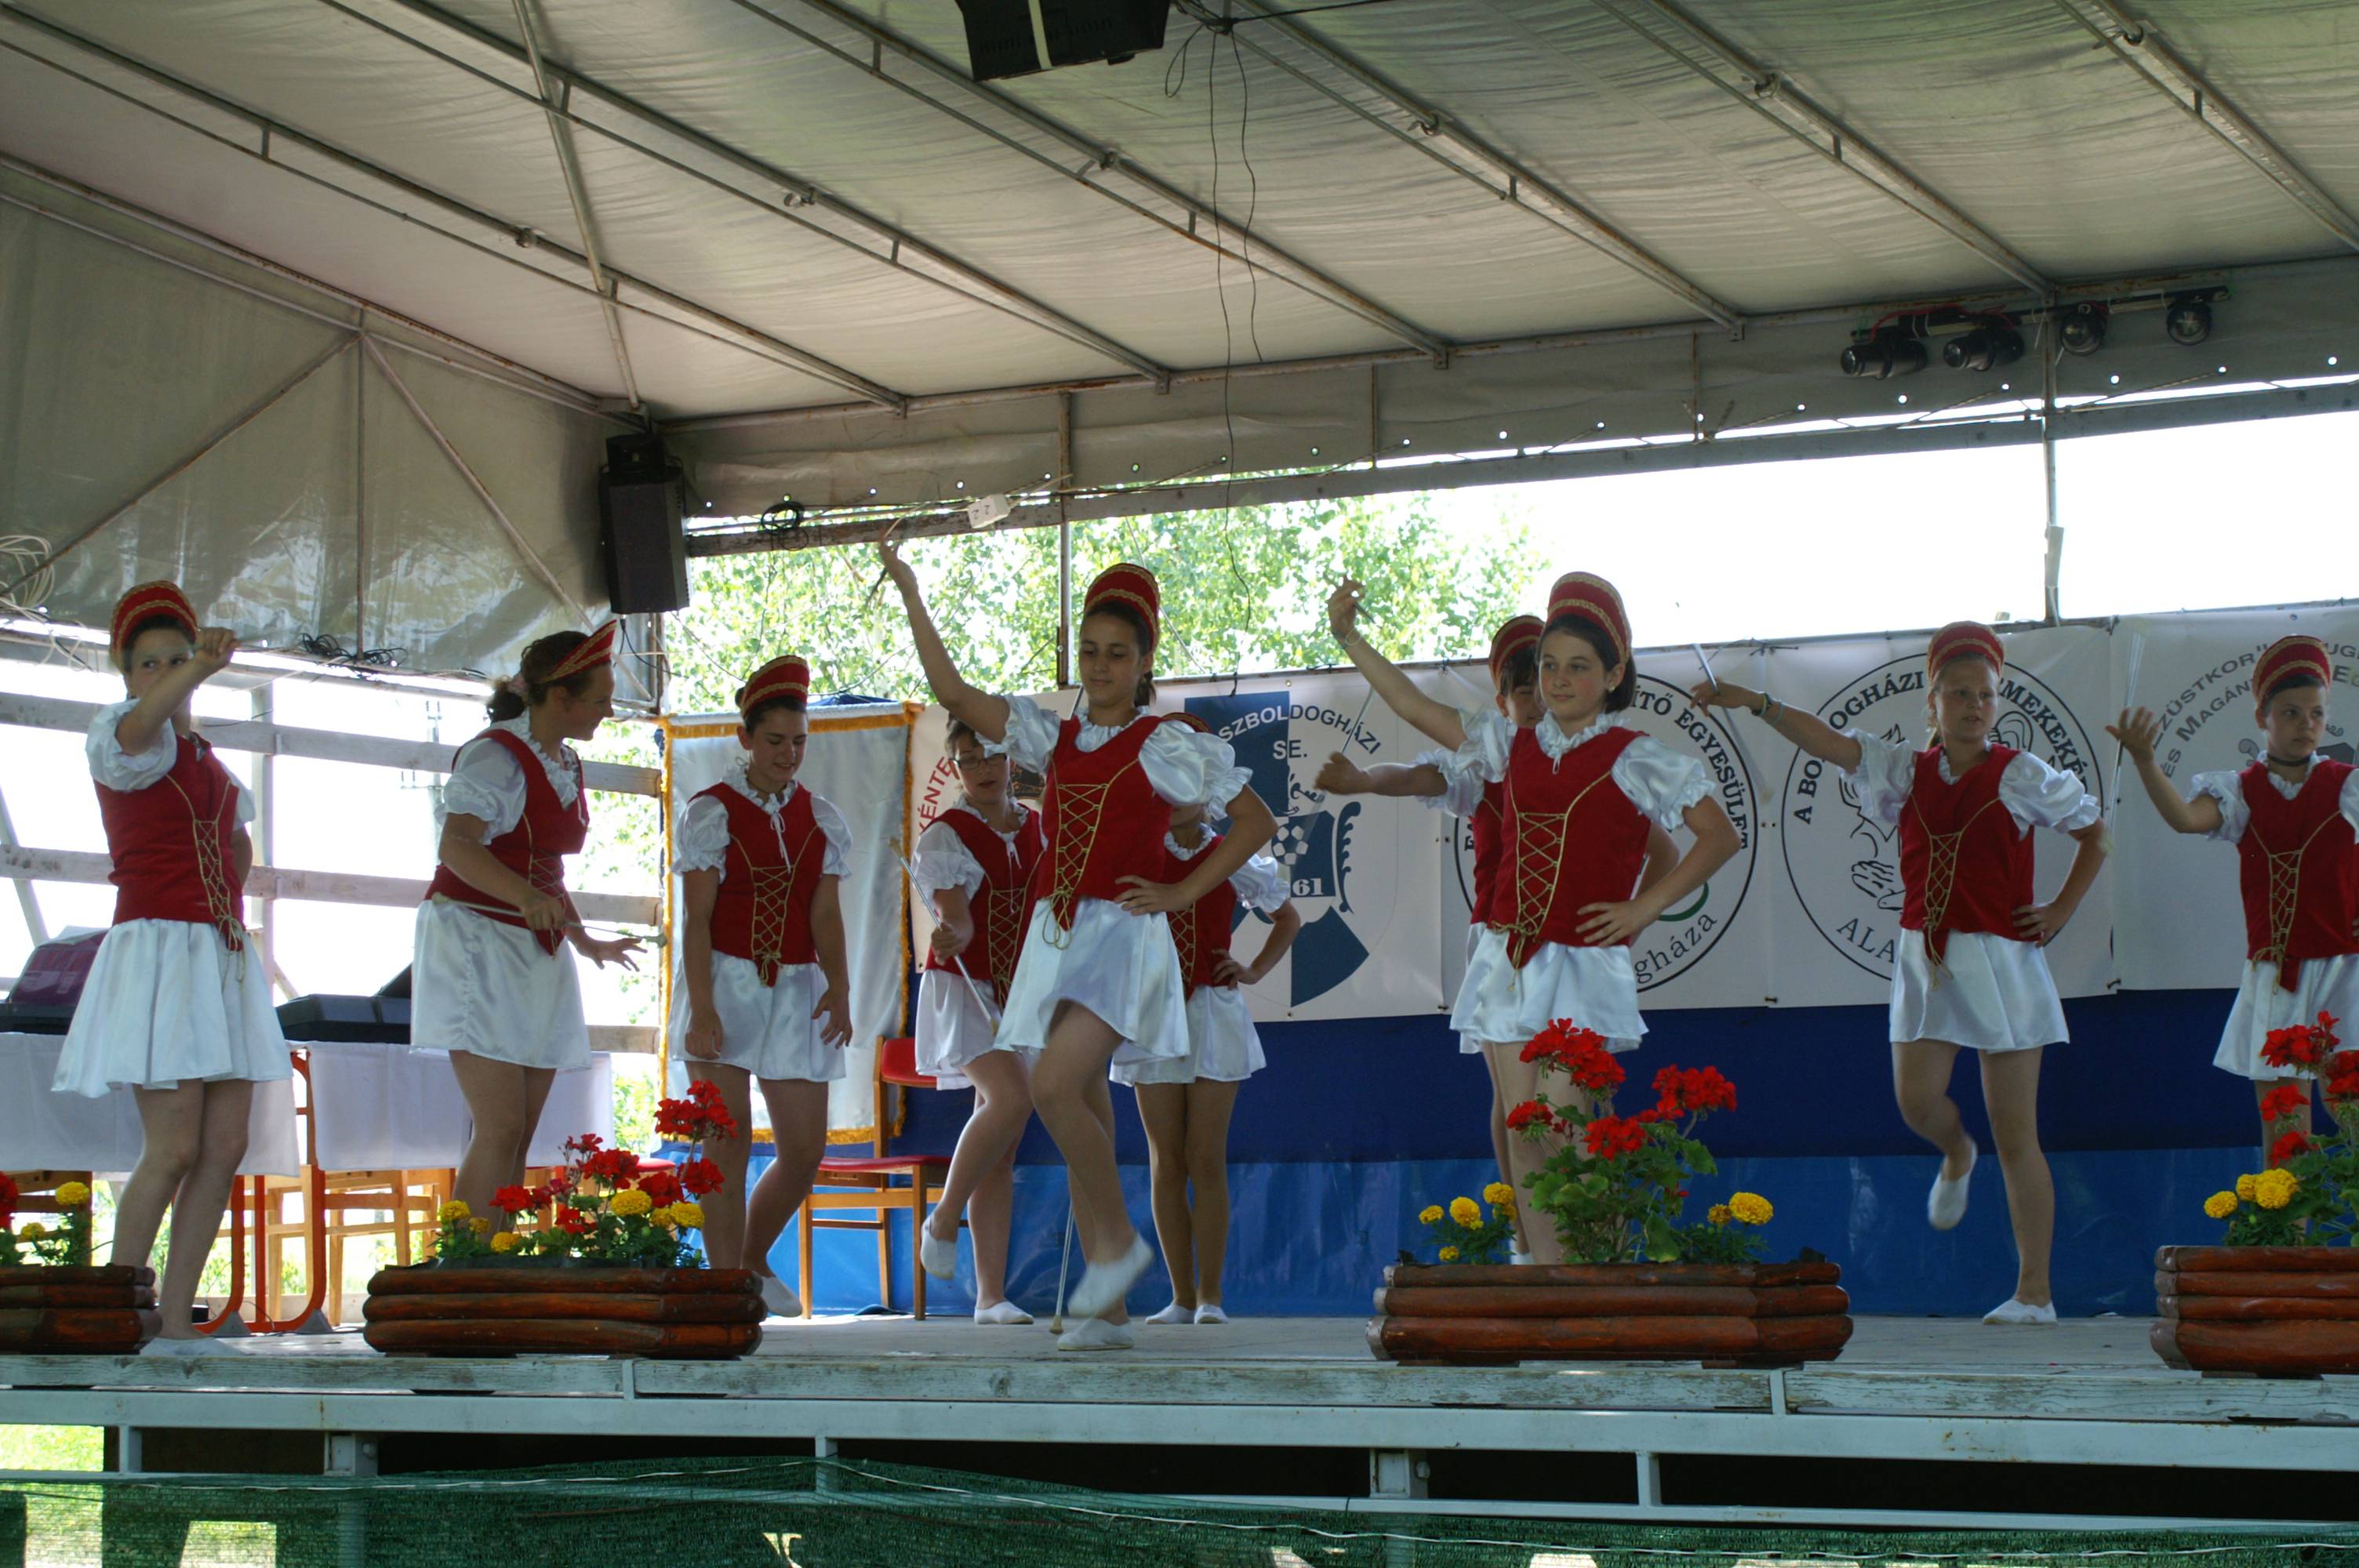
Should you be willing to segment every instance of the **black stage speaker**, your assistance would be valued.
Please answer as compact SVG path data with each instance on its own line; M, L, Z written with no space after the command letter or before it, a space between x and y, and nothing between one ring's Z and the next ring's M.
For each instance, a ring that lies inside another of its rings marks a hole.
M658 438L648 434L612 438L606 443L608 460L598 479L603 565L612 609L618 615L684 609L690 601L683 522L683 470L669 457Z
M973 78L983 81L1018 76L1053 68L1103 60L1114 65L1163 48L1170 0L956 0L963 16Z

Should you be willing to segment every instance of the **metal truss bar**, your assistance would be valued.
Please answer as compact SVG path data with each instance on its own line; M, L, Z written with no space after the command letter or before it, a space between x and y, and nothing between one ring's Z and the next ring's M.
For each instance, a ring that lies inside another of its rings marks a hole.
M1795 86L1790 80L1751 57L1672 0L1593 0L1598 6L1673 58L1851 173L1911 209L2011 276L2045 294L2055 285L2041 270ZM1633 11L1644 11L1666 23L1678 36L1676 42L1661 37ZM1685 45L1700 46L1710 59L1698 59Z
M1259 0L1238 0L1239 12L1226 16L1198 0L1177 0L1184 12L1219 31L1229 32L1248 49L1392 136L1485 189L1541 218L1690 304L1701 314L1734 330L1742 329L1745 315L1657 256L1589 207L1511 156L1305 28L1283 18L1285 7ZM1257 25L1232 31L1235 23L1250 17Z
M842 245L873 262L908 274L1034 325L1156 379L1169 373L1159 363L1006 283L816 185L652 110L602 83L541 56L534 78L519 79L518 67L533 67L538 51L520 48L417 0L322 0L334 10L470 74L492 89L538 101L576 130L590 132L816 236ZM544 77L550 91L538 92L535 84Z
M1102 144L987 84L976 82L956 65L832 0L794 0L797 5L856 36L865 47L853 48L788 19L755 0L730 0L740 9L952 118L975 132L1187 240L1291 285L1351 313L1437 360L1447 360L1451 346L1156 175L1117 148ZM914 68L932 85L951 88L991 114L1053 144L1079 161L1068 164L1004 127L977 117L886 69L895 60Z
M2290 157L2188 62L2152 23L2136 20L2112 0L2057 0L2061 8L2098 38L2116 58L2136 69L2201 124L2252 163L2344 244L2359 250L2359 219L2310 178Z

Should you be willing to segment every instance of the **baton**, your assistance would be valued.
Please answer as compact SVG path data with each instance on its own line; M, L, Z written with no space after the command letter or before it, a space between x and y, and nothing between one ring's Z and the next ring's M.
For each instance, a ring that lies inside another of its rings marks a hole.
M1746 773L1755 781L1754 787L1758 792L1767 782L1759 775L1742 740L1740 728L1732 722L1727 731ZM1690 644L1705 677L1717 694L1718 683L1708 655L1700 643ZM1756 820L1760 803L1756 798Z
M970 972L965 968L962 954L951 956L951 961L984 1015L995 1030L1001 1021L998 1011L984 1000ZM922 893L913 864L905 857L897 853L895 858L909 879L912 890Z

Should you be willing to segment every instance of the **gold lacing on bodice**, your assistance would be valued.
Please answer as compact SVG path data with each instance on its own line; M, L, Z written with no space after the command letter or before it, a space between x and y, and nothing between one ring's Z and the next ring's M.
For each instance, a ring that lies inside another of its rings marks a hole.
M2260 838L2255 825L2245 829L2266 858L2267 872L2267 892L2269 941L2256 959L2276 962L2284 989L2293 989L2286 975L2287 951L2298 909L2301 868L2311 842L2339 818L2330 815L2299 847L2288 851L2273 851Z
M233 809L234 793L224 791L215 815L209 822L201 815L192 798L178 781L166 774L166 782L170 783L189 811L191 839L197 871L212 922L230 951L243 951L245 933L242 924L238 890L234 888L222 857L223 815Z
M1526 813L1514 801L1512 788L1507 793L1507 811L1502 815L1514 838L1514 861L1506 873L1514 879L1515 900L1512 917L1500 927L1507 933L1510 958L1519 969L1538 943L1553 903L1570 840L1570 818L1590 792L1611 777L1610 771L1583 787L1560 812L1545 816Z
M733 837L733 846L745 860L752 903L749 945L762 984L772 985L784 961L789 895L799 857L786 847L780 817L769 814L783 864L773 866L758 866ZM799 849L809 848L808 834Z
M1117 783L1137 764L1135 759L1102 784L1072 784L1055 780L1057 812L1056 830L1048 848L1050 870L1047 903L1051 916L1042 934L1050 946L1060 949L1070 945L1072 915L1083 875L1102 826L1104 809Z
M1944 965L1941 937L1945 930L1947 912L1954 894L1960 851L1963 838L1983 813L2000 804L1995 797L1977 808L1957 830L1944 835L1933 832L1913 794L1909 803L1928 840L1928 862L1924 895L1926 947L1930 968L1938 972Z

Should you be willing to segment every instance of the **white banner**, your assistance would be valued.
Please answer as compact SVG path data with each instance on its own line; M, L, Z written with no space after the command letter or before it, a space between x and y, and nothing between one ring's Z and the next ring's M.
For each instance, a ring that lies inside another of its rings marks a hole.
M1995 738L2080 777L2115 826L2114 856L2048 958L2062 994L2234 985L2243 949L2234 852L2164 830L2133 775L2127 803L2115 802L2114 744L2103 730L2128 702L2157 708L2169 723L2160 755L2183 794L2192 772L2241 767L2259 752L2248 675L2259 648L2295 629L2322 637L2334 651L2346 724L2359 718L2359 608L2169 615L2125 620L2114 627L1999 628L2008 652ZM1193 711L1231 741L1280 824L1278 844L1306 925L1294 957L1251 994L1257 1019L1382 1017L1447 1008L1462 969L1473 850L1464 827L1404 800L1324 798L1311 785L1321 762L1346 743L1362 762L1408 761L1428 747L1344 672L1163 683L1161 707ZM1835 769L1804 756L1748 714L1697 710L1686 696L1701 674L1695 650L1642 651L1637 698L1623 720L1703 761L1744 844L1739 855L1635 945L1644 1007L1878 1004L1886 999L1901 907L1897 833L1866 820ZM1727 648L1710 655L1721 677L1772 691L1789 707L1916 748L1929 739L1921 634ZM921 823L955 795L955 778L942 766L940 710L920 720L912 743L915 811ZM1462 708L1489 701L1486 670L1473 662L1416 673L1426 691ZM2037 892L2044 899L2060 889L2076 847L2062 834L2037 834ZM1265 927L1250 920L1237 931L1237 951L1250 957ZM2347 730L2331 726L2325 755L2353 759ZM1071 693L1043 697L1064 711Z

